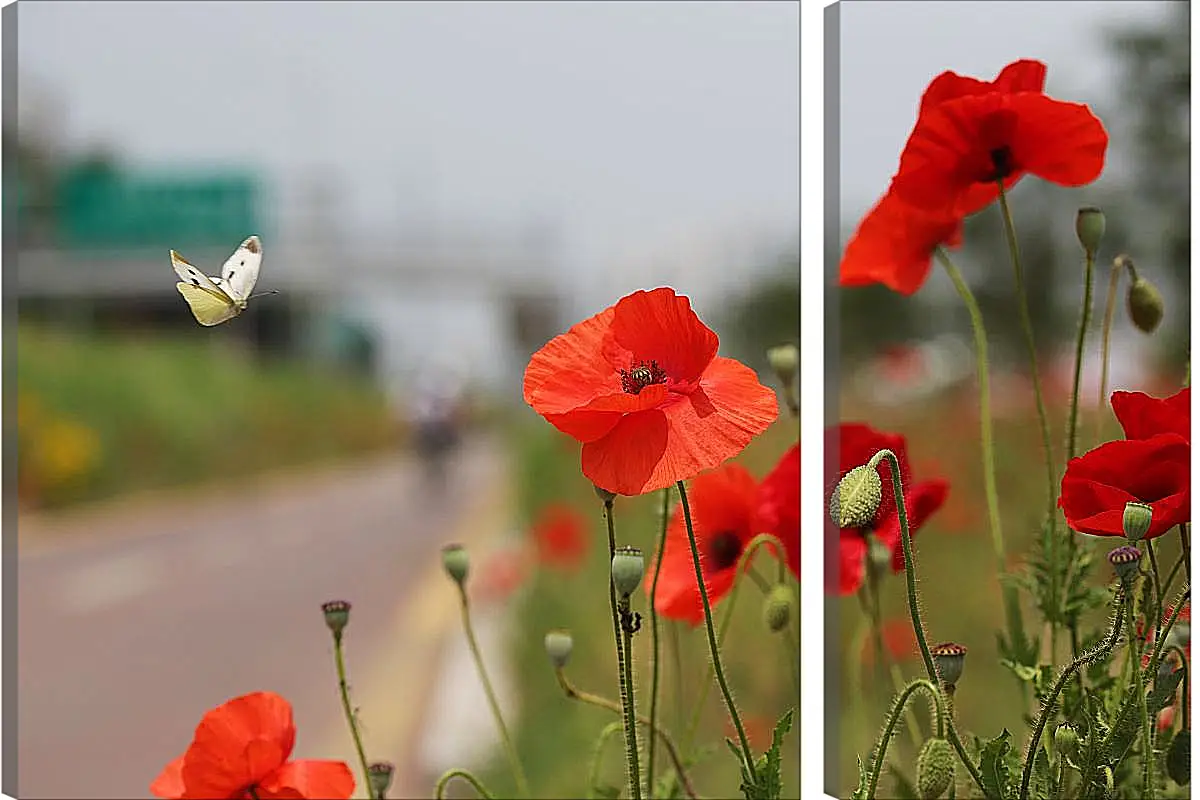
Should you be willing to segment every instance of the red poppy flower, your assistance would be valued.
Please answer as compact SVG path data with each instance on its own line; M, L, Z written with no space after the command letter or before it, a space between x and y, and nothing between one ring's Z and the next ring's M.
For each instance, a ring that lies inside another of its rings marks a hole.
M922 286L928 275L934 250L941 244L956 248L962 241L962 220L955 216L947 216L916 209L900 201L893 191L889 191L867 214L848 243L839 266L839 283L844 286L861 286L880 283L897 292L907 295L913 294Z
M259 798L350 798L355 788L355 779L345 762L308 760L289 761L296 735L290 704L279 695L269 692L255 692L229 701L207 712L196 729L194 739L185 753L169 764L151 785L150 792L160 798L250 798L252 793Z
M968 216L994 201L999 193L997 181L1003 179L1006 188L1013 186L1027 172L1062 186L1082 186L1095 180L1103 169L1109 136L1100 122L1086 105L1059 101L1037 92L996 92L952 98L928 108L919 118L903 153L892 188L903 202L943 216Z
M1020 92L1043 92L1047 69L1045 63L1026 59L1014 62L1004 67L995 80L988 82L946 71L934 78L922 95L920 106L920 114L943 102L964 96L985 94L993 92L1011 93Z
M530 560L524 547L505 546L493 551L483 560L478 577L472 587L472 598L481 604L497 603L508 599L524 582L530 575Z
M799 581L800 575L800 534L799 513L800 455L799 442L788 449L778 463L764 479L760 488L759 514L761 529L778 537L784 546L789 567Z
M890 659L894 662L904 661L913 658L918 651L918 645L910 619L904 618L896 618L883 621L881 628L881 636L883 647ZM876 643L874 635L866 638L862 653L862 659L864 663L871 664L875 662L876 654Z
M710 605L714 606L732 589L737 564L746 546L759 530L755 513L760 489L751 474L740 464L727 464L716 470L700 475L693 480L688 492L693 527ZM703 607L698 587L682 507L678 504L668 527L655 604L659 614L696 625L703 621ZM652 574L643 583L648 597L653 585ZM767 544L768 553L776 549Z
M647 493L690 478L733 457L778 417L775 392L761 384L753 371L735 360L717 356L718 337L697 318L688 299L667 288L636 292L549 342L532 357L524 376L524 400L554 426L582 442L582 472L599 487L624 496Z
M1187 440L1175 433L1162 433L1146 439L1112 441L1102 445L1070 461L1062 481L1059 503L1072 530L1091 535L1124 537L1123 518L1126 502L1138 502L1149 505L1153 511L1151 525L1144 538L1149 539L1162 535L1178 524L1190 521L1190 446Z
M1186 387L1168 398L1155 398L1141 392L1115 391L1111 396L1112 408L1125 433L1126 439L1147 439L1159 433L1175 433L1190 441L1190 387Z
M540 562L570 570L578 569L586 554L587 546L586 523L579 512L572 506L561 504L554 504L544 507L532 527Z
M876 431L863 424L845 423L827 430L827 449L839 452L840 473L829 485L836 486L838 480L853 468L864 465L880 450L889 449L896 455L901 467L901 478L905 493L904 498L911 535L915 536L924 523L945 501L949 488L949 483L941 478L918 482L913 480L907 456L906 442L903 436ZM872 534L891 556L892 572L899 573L905 569L898 514L889 466L881 462L878 467L882 484L882 499L874 520L866 528L842 528L838 533L838 548L827 562L827 590L844 595L856 592L862 586L868 554L867 534Z

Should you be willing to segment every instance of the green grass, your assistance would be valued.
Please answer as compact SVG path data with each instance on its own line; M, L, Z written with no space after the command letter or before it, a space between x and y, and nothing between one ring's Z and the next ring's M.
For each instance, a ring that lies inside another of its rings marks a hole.
M579 469L579 447L530 412L515 430L513 439L517 462L519 513L524 526L542 505L552 501L573 503L592 519L589 559L576 576L539 569L513 613L518 630L508 655L518 682L520 715L514 736L534 794L539 797L588 797L587 773L597 738L604 727L620 718L614 713L565 698L543 648L543 635L552 628L568 628L574 636L574 650L566 672L578 689L619 701L614 643L609 605L607 534L601 504ZM723 659L742 717L765 720L767 740L755 742L757 752L769 745L769 730L786 709L798 705L798 690L790 687L790 668L782 636L768 632L762 620L762 596L752 581L741 588ZM698 700L709 657L704 630L675 625L680 641L682 674L672 669L669 645L673 623L660 620L663 670L660 680L659 719L681 748L686 719ZM698 793L708 797L738 797L740 778L733 757L723 743L726 717L719 690L714 684L704 708L696 743L712 753L688 772ZM617 500L614 515L617 543L641 546L647 558L646 582L651 581L661 493ZM795 438L795 423L782 420L738 458L758 477L763 476ZM646 597L640 588L633 598L634 610L643 613L643 627L633 640L637 661L634 678L639 713L649 714L651 636ZM600 783L625 790L623 736L611 737L601 762ZM799 796L798 725L784 742L784 797ZM480 775L497 797L515 797L515 785L500 752ZM774 564L768 555L756 558L759 571L773 580ZM656 774L663 775L670 765L661 745L656 752ZM646 770L644 729L639 726L643 776ZM721 606L716 607L713 618L719 621Z
M136 490L172 487L222 480L374 450L387 445L395 434L383 394L363 378L308 364L254 355L213 336L142 334L138 337L90 336L23 325L17 332L17 373L19 392L36 410L22 421L21 480L32 479L26 466L46 443L41 433L47 420L68 420L90 430L98 444L98 458L85 474L63 485L43 486L26 502L51 507L107 498Z

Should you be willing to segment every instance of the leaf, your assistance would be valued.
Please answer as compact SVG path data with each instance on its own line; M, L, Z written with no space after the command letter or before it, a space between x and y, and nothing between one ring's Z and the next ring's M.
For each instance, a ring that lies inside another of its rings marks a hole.
M866 800L867 796L867 789L868 777L867 772L862 762L861 757L857 757L857 764L859 776L858 784L854 791L850 796L850 800Z
M772 744L760 763L757 776L760 794L765 800L778 800L782 790L780 749L785 736L792 728L794 717L794 709L788 709L780 718L774 730Z
M1000 735L989 741L983 746L980 758L979 769L983 779L983 787L988 800L1004 800L1008 797L1010 774L1007 757L1011 749L1011 733L1005 728Z
M1029 796L1033 798L1048 798L1054 796L1052 774L1047 753L1044 747L1039 747L1033 763L1029 791Z

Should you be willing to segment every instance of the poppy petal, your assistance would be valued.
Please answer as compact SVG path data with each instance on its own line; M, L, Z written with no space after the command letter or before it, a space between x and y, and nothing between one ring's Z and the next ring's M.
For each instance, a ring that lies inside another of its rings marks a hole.
M189 797L221 797L231 795L240 788L255 784L286 762L294 746L295 732L290 703L273 692L258 692L233 699L207 713L196 729L195 737L184 758L181 775Z
M1063 186L1074 187L1088 184L1097 179L1103 170L1109 137L1103 125L1087 105L1056 100L1042 94L1024 93L1011 96L1010 107L1019 120L1011 146L1017 163L1025 170L1047 181Z
M607 435L597 440L584 443L581 459L583 473L595 484L616 494L637 495L661 489L715 467L740 453L753 438L764 431L779 416L775 392L761 384L753 371L733 359L718 357L713 359L701 377L698 388L689 394L672 394L661 408L625 415Z
M603 343L613 319L614 309L610 307L596 315L575 325L546 344L532 356L524 374L523 393L525 402L541 414L564 414L584 406L600 394L621 392L619 375L602 355Z
M910 532L913 536L936 511L940 509L949 493L949 483L942 479L931 479L917 484L910 490L905 492L905 505L908 518ZM904 571L905 565L898 514L893 514L876 530L879 538L891 551L893 556L892 565L893 572L898 573Z
M856 532L844 531L839 534L835 550L828 551L832 558L827 558L827 567L826 578L827 588L832 591L836 587L837 593L843 596L853 594L862 586L865 573L865 560L867 556L867 547L865 538Z
M615 307L611 325L611 338L605 342L606 358L614 367L628 369L635 361L654 360L674 380L684 382L697 381L717 353L718 336L702 322L692 309L690 299L666 287L647 291L637 291L621 299Z
M929 273L933 252L940 245L956 246L961 240L962 230L961 219L928 213L905 205L889 192L868 212L847 244L839 268L839 283L844 286L860 286L880 283L901 294L912 295L922 286Z
M798 442L788 450L773 469L763 480L760 490L759 516L764 530L775 535L782 541L786 551L788 565L797 579L800 578L799 494L800 474L800 453Z
M996 91L1010 93L1026 91L1033 92L1043 92L1047 69L1044 63L1034 60L1024 59L1012 63L1003 68L994 81L984 81L950 71L944 72L933 79L921 97L920 112L924 112L927 108L958 97Z
M354 793L355 779L347 764L340 761L312 760L298 760L287 763L267 777L258 785L256 793L261 799L303 798L314 800L348 800Z
M176 800L185 796L185 786L182 775L182 769L184 761L184 756L180 756L168 764L150 786L150 792L157 797L169 800Z
M1190 441L1190 387L1186 387L1168 398L1155 398L1141 392L1117 391L1112 393L1110 401L1115 415L1122 426L1127 439L1145 439L1157 434L1167 432L1177 433Z

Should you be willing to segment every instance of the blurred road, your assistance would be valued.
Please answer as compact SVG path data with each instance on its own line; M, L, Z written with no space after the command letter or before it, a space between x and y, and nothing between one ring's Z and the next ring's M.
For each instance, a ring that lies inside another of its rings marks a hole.
M327 599L346 599L354 604L345 640L353 703L361 707L367 759L394 761L398 774L390 796L430 796L431 787L406 783L423 708L438 668L444 635L457 623L456 593L440 569L438 550L446 541L481 542L507 525L508 475L497 445L483 441L468 443L457 457L446 502L429 495L414 462L398 457L250 487L198 493L56 521L52 531L38 517L23 518L19 567L19 793L22 798L149 798L148 785L165 764L185 749L204 711L232 697L257 690L274 690L292 701L298 731L295 757L345 758L359 774L340 706L330 638L319 607Z

